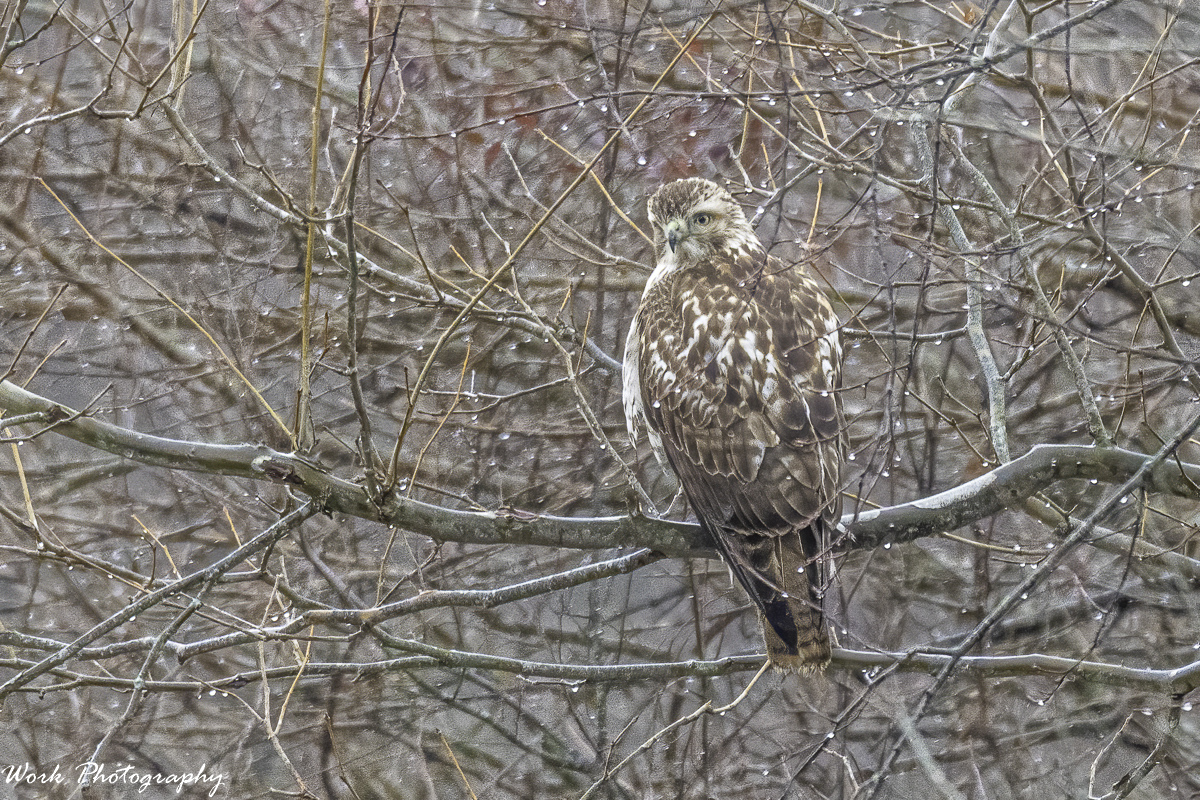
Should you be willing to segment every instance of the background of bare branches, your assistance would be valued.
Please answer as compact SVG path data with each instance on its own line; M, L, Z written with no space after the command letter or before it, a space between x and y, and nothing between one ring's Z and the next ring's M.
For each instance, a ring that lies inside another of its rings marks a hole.
M227 796L733 798L1200 796L1200 727L1189 691L1200 684L1197 520L1198 386L1200 17L1185 0L925 3L725 2L698 9L674 0L439 4L6 0L0 20L0 357L7 370L0 490L0 765L132 764L141 773L222 772ZM882 521L842 557L830 611L842 646L827 674L810 679L760 677L754 616L690 529L631 518L630 464L663 512L674 487L625 442L616 361L650 258L643 201L661 182L693 174L727 181L780 257L819 250L850 342L845 396L853 458L846 508ZM950 531L905 526L931 496L984 477L954 497L970 523ZM1024 483L995 469L1040 445L1060 445ZM8 784L18 798L79 790Z

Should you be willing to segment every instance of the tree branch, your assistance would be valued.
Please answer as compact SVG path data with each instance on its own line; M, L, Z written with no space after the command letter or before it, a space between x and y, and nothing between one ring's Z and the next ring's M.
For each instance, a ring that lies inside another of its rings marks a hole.
M5 381L0 381L0 408L21 415L40 414L44 427L32 437L51 430L89 446L154 466L263 480L283 485L314 498L326 510L375 521L443 541L483 544L521 544L583 549L646 547L670 557L715 557L715 551L694 523L626 516L568 518L506 510L477 512L447 508L392 494L375 502L361 485L333 475L319 465L301 456L279 452L263 445L241 444L226 445L170 439L138 432L96 419ZM1022 456L979 477L943 492L894 506L846 514L841 523L853 534L844 549L865 549L922 538L965 526L1003 511L1057 481L1083 479L1117 485L1136 473L1151 456L1127 450L1083 445L1038 445ZM1174 461L1156 465L1145 477L1144 488L1150 492L1200 500L1200 465ZM1173 566L1192 580L1200 580L1200 561L1169 553L1161 555L1174 558ZM1134 555L1149 556L1153 550L1146 546ZM1125 548L1129 539L1122 537L1118 545Z
M317 662L248 671L207 680L190 679L178 680L147 679L141 684L146 690L194 692L210 689L232 689L264 680L294 681L299 672L307 679L349 674L357 679L376 674L432 668L472 668L569 681L626 682L640 680L662 682L681 677L716 676L761 669L764 657L759 654L736 655L712 660L611 664L571 664L535 661L432 646L406 639L397 639L397 647L420 654L369 662ZM1161 694L1182 695L1200 687L1200 661L1168 669L1142 668L1035 653L1009 656L964 656L957 661L957 671L990 678L1029 676L1058 680L1064 678ZM871 676L884 669L909 673L937 673L953 656L937 653L852 650L834 647L830 669L861 670ZM135 687L135 679L73 672L60 666L46 671L67 683L50 686L21 686L17 691L42 693L84 685L109 687L127 691ZM0 659L0 667L21 670L33 666L27 659Z

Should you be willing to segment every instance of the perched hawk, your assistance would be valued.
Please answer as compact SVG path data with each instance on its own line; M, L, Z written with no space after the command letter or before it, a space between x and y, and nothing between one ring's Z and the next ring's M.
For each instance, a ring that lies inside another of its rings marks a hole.
M657 262L646 286L626 342L623 373L625 414L632 439L646 433L659 459L675 473L693 510L760 612L769 661L781 670L808 672L826 666L832 653L821 607L828 553L840 511L839 486L844 453L839 396L842 351L838 322L829 301L802 264L789 265L766 253L732 195L710 181L693 178L664 185L647 204L654 233Z

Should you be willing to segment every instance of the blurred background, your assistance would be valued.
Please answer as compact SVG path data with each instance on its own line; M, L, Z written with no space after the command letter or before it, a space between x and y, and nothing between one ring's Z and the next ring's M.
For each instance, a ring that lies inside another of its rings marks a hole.
M849 514L924 498L979 476L1040 444L1113 445L1152 455L1200 413L1200 254L1197 201L1200 13L1183 0L912 2L560 2L410 4L249 0L100 3L9 0L0 14L0 360L13 384L128 429L174 439L300 451L329 474L445 508L588 518L628 514L635 475L663 515L687 518L672 481L625 437L619 366L626 332L652 260L644 201L664 181L701 175L729 187L775 256L813 259L845 325ZM663 559L489 608L446 594L375 624L285 624L312 610L365 608L438 590L492 590L632 553L626 550L463 544L450 527L404 530L346 515L316 515L223 578L150 605L5 697L0 765L130 764L143 773L221 772L225 797L504 798L1200 797L1200 723L1189 696L1151 686L1158 671L1197 662L1197 491L1113 493L1128 474L1055 482L962 529L842 553L828 611L842 648L889 653L955 647L1094 510L1101 546L1076 546L986 632L969 654L1054 656L1097 663L1087 677L1045 675L1041 669L865 670L842 658L814 678L765 676L723 714L688 715L737 700L757 670L760 646L755 615L716 559ZM29 424L0 430L0 680L7 681L171 581L209 565L276 522L299 501L277 484L131 460ZM590 675L592 666L678 663L671 673ZM563 666L524 674L518 663L454 662L456 652ZM77 796L70 785L6 788L14 797ZM1184 434L1178 460L1200 461L1198 441ZM128 796L128 788L99 786L92 796Z

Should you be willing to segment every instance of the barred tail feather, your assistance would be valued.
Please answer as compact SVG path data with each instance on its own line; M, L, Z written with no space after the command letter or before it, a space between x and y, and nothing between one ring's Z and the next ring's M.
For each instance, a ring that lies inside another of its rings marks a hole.
M799 599L789 594L788 598L779 597L766 603L761 615L763 633L768 659L774 668L786 672L812 673L827 666L831 658L831 649L828 631L823 615L819 609L815 609L806 595Z
M823 613L818 571L805 553L803 538L814 539L813 531L807 530L772 536L726 531L719 538L722 552L733 571L758 608L768 658L773 667L784 672L811 673L827 666L831 658L830 638Z

